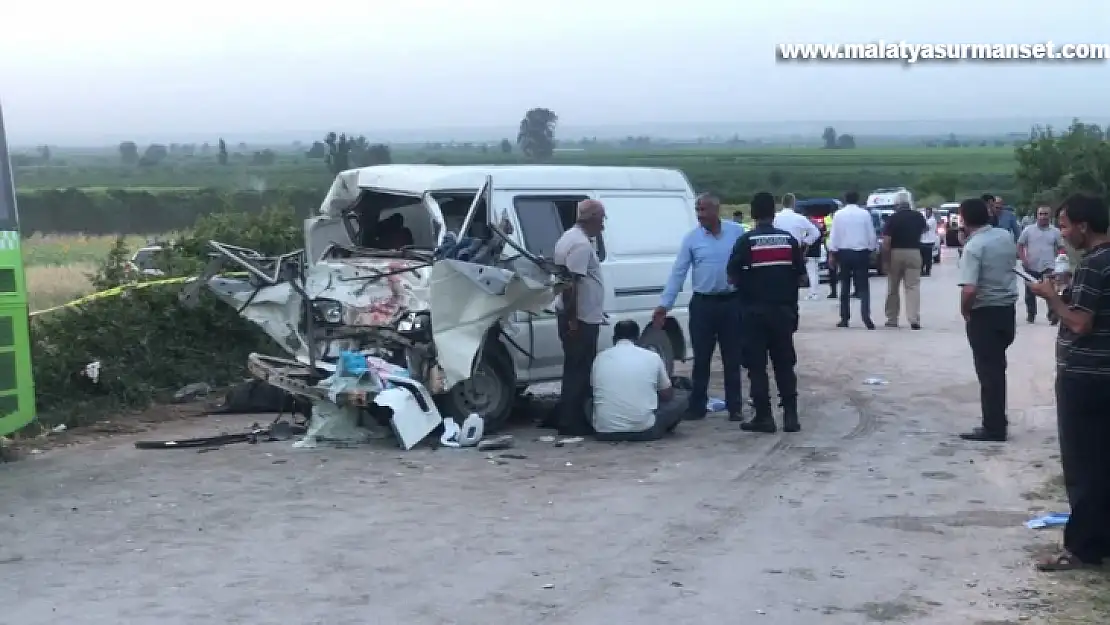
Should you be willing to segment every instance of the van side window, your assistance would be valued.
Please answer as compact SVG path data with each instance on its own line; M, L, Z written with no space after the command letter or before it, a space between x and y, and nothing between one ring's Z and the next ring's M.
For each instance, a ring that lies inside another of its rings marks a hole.
M532 253L548 258L552 257L556 243L563 233L574 225L575 221L577 203L589 198L585 196L516 196L514 200L514 206L521 228L524 246ZM598 235L594 240L599 259L604 261L605 253L603 237Z

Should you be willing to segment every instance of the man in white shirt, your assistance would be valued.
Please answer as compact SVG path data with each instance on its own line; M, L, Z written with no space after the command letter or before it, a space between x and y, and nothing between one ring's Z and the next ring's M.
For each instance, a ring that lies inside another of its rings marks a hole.
M635 342L641 333L636 321L622 320L613 327L614 346L598 354L593 363L591 374L593 393L592 423L598 441L654 441L673 431L683 418L688 402L687 397L677 397L662 360L656 352L637 346Z
M926 229L920 239L922 267L921 276L930 276L933 262L933 255L934 247L938 239L937 220L931 207L927 207L924 212L924 216L926 221Z
M782 210L777 213L772 224L776 228L788 232L796 239L804 255L807 248L820 242L821 232L811 220L795 211L796 199L795 194L789 193L782 198ZM809 285L809 291L807 299L818 299L819 280L818 269L819 257L806 257L806 268Z
M859 192L851 191L845 194L845 206L834 213L827 247L830 265L836 264L841 283L840 296L840 321L837 327L848 328L850 318L850 299L853 283L860 302L860 314L867 329L874 330L875 326L871 319L870 310L869 276L871 255L878 247L878 236L870 211L859 206Z

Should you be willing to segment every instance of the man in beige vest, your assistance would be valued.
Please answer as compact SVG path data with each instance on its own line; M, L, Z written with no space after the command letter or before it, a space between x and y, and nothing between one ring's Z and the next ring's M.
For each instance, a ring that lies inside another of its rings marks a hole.
M922 265L920 246L920 240L927 227L927 223L924 217L910 206L908 194L899 194L896 211L888 218L884 229L882 246L885 262L888 263L888 290L885 305L886 327L897 327L900 310L900 297L899 288L904 284L906 300L906 316L912 330L920 330L920 280Z

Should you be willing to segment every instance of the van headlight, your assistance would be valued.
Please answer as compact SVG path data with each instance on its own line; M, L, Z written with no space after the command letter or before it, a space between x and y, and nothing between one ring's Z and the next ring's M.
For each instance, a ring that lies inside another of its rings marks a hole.
M318 320L328 324L338 324L342 322L343 316L343 305L339 302L331 300L317 300L313 302L314 317Z
M411 336L409 337L423 335L430 330L430 315L425 312L420 313L409 313L404 316L397 322L396 331L401 334Z

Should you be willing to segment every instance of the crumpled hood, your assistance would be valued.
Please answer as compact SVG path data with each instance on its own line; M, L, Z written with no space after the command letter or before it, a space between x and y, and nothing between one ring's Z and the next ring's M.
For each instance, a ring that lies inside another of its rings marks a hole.
M311 267L306 278L305 291L313 300L326 299L344 303L344 326L392 327L405 313L426 311L429 307L428 294L432 267L426 261L394 258L353 258L324 261Z

